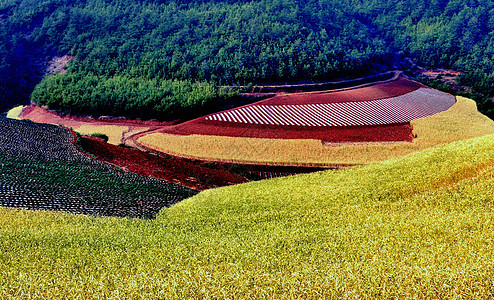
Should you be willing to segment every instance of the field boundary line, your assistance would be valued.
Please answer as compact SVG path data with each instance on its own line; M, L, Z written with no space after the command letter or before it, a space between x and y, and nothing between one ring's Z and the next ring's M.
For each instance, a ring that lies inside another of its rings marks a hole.
M311 91L306 91L306 93L313 93L322 91L326 90L337 91L341 91L370 85L378 83L382 83L394 81L398 79L404 72L396 70L358 78L339 81L329 81L317 83L298 84L274 85L253 85L260 90L259 94L268 93L272 93L277 90L290 89L294 90L301 89L316 89ZM352 85L347 87L339 88L330 88L331 85L342 85L351 83L353 82L357 83L357 85ZM219 86L219 88L237 88L244 89L248 86ZM381 79L378 77L383 77L389 74L393 74L394 75L387 79ZM366 82L364 81L369 80L375 78L378 80ZM359 81L363 81L363 83L358 84ZM266 89L267 91L262 92L263 89ZM246 94L251 94L249 93L243 93Z

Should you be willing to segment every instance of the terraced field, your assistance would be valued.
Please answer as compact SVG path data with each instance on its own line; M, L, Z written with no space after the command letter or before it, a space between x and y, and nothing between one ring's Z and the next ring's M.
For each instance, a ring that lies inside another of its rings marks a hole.
M276 160L312 163L385 161L365 166L276 179L208 190L161 211L153 221L123 218L101 218L42 211L29 211L0 207L0 294L0 298L76 299L95 298L206 299L210 298L261 299L350 299L354 298L375 299L489 299L493 298L494 256L494 203L491 196L494 183L494 122L478 112L472 100L459 97L449 110L410 122L416 137L413 142L349 144L324 144L314 139L253 139L226 136L208 137L198 135L182 136L153 133L141 138L158 149L165 146L180 153L207 154L226 159L234 157L269 164ZM95 160L74 147L74 133L61 127L0 118L0 206L55 210L93 215L154 218L158 210L197 193L179 186L137 175ZM251 174L265 178L287 175L270 165L264 169L248 170ZM329 128L342 126L313 126Z
M288 94L279 95L256 103L213 114L175 126L167 127L162 130L164 134L189 135L193 134L238 137L289 139L316 139L326 142L372 142L407 141L412 140L410 121L439 113L448 109L455 103L455 98L451 95L425 87L418 83L401 77L389 82L379 83L370 86L334 91Z
M321 93L305 93L281 95L250 105L218 113L142 135L137 137L137 143L150 149L184 157L234 163L253 163L290 166L346 166L376 162L418 151L441 144L483 135L494 132L494 122L478 112L475 102L466 98L452 96L402 78L393 82L377 84L363 88Z
M321 126L367 126L406 123L416 119L432 115L447 110L456 102L453 96L439 91L427 88L420 88L409 93L395 97L369 101L290 105L283 104L277 105L268 105L260 104L247 106L207 116L205 120L250 124L266 125L312 127Z
M75 119L60 116L37 107L30 106L22 112L21 117L26 117L35 121L67 125L87 133L103 133L112 138L114 144L125 143L131 146L159 152L182 158L220 163L273 165L278 166L298 166L337 167L369 163L403 155L440 144L482 135L494 132L493 122L478 112L473 101L463 98L456 99L452 96L423 86L419 83L400 77L396 77L387 82L382 82L341 90L277 95L253 104L216 113L176 125L169 123L145 123L119 119L113 123L100 120Z
M198 192L170 183L134 174L98 161L77 150L75 143L75 134L69 130L57 126L0 118L0 206L53 210L103 216L110 216L152 218L164 207L173 204Z
M79 141L79 145L86 151L94 155L97 159L117 165L137 174L143 175L176 183L197 190L202 190L247 182L247 178L230 172L226 169L219 166L215 168L205 166L200 162L191 161L163 155L157 155L144 152L134 148L116 146L94 137L82 136Z

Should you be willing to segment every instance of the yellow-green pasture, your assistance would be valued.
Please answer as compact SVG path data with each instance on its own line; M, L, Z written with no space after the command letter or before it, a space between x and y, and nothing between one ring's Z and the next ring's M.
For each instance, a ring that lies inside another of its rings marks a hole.
M477 111L475 101L462 97L457 97L457 103L447 111L428 117L412 121L413 133L418 137L412 142L352 144L324 145L319 140L294 140L247 138L197 135L183 136L167 135L159 133L153 133L142 137L137 141L148 147L164 152L181 156L205 159L239 162L292 164L347 165L367 164L371 162L380 161L422 150L437 145L494 133L494 122Z
M0 208L0 298L59 299L107 298L112 299L329 299L333 298L374 299L490 299L494 293L494 134L439 146L399 158L364 166L277 179L209 190L162 211L156 220L139 220L89 217L57 213Z
M20 115L25 106L18 106L13 108L7 112L7 118L14 119L20 120Z

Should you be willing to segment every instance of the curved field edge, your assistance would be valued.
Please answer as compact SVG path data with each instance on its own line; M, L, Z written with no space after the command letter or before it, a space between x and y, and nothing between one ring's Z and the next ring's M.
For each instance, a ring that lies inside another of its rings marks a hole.
M109 137L108 143L115 145L123 144L129 136L151 129L154 124L146 124L144 121L143 124L139 124L132 120L126 122L126 120L106 121L101 121L88 118L63 116L35 105L31 105L29 106L19 106L12 109L8 112L7 117L8 118L20 120L21 119L28 119L35 122L48 124L59 125L70 128L78 133L85 135L99 134L103 134Z
M411 122L416 138L411 142L350 144L323 145L319 140L291 140L247 138L199 135L181 136L158 133L152 133L138 138L138 143L148 148L174 155L207 160L243 163L259 163L287 165L354 165L370 163L404 155L442 144L451 142L494 133L494 121L478 112L474 101L463 97L457 97L457 102L447 111L428 117L415 120Z
M444 145L396 159L361 167L251 183L206 191L162 211L156 220L148 221L68 215L61 213L37 212L0 208L0 261L4 267L0 271L0 295L6 298L32 297L37 298L164 298L169 299L192 298L299 298L310 299L333 298L455 298L460 297L486 299L493 295L494 257L494 205L491 194L494 186L494 134Z

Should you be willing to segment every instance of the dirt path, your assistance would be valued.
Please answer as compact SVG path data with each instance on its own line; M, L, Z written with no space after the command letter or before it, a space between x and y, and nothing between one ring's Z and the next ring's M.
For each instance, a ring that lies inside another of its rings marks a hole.
M315 83L293 84L269 85L256 85L255 87L259 92L260 94L267 93L276 93L281 91L288 92L298 92L302 91L309 92L329 90L336 91L341 91L360 88L379 83L391 82L402 76L403 72L401 71L390 71L387 72L360 78L336 81L332 81ZM248 86L220 86L223 88L235 88L246 89Z
M133 134L125 138L124 143L125 144L129 146L137 148L142 150L145 151L160 152L143 145L137 141L140 138L148 134L155 132L157 132L163 129L163 127L152 127L150 129Z

